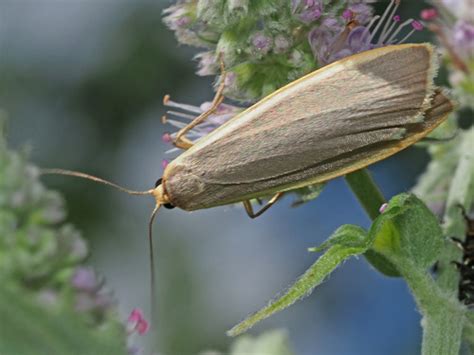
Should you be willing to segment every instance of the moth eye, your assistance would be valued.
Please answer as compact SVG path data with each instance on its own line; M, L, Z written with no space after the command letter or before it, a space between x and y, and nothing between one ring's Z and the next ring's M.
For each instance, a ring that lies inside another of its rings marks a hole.
M155 188L159 186L159 184L160 186L162 182L162 178L159 178L155 183Z
M174 209L175 207L175 206L169 203L167 203L163 204L164 207L168 209Z

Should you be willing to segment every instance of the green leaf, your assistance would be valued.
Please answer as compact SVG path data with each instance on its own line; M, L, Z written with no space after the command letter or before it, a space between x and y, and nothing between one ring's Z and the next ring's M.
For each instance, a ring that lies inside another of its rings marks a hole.
M425 269L429 267L438 259L443 246L444 240L441 228L437 219L421 200L412 194L400 194L391 199L386 210L376 218L369 232L370 237L374 239L373 250L385 256L390 260L398 260L402 259L409 260L421 269Z
M367 236L363 229L355 226L346 225L341 227L337 230L326 244L329 248L285 293L273 301L270 301L268 305L257 312L251 315L228 331L227 335L235 336L244 332L260 321L288 307L298 300L310 294L314 288L323 282L323 281L338 265L351 256L358 255L364 253L370 244L363 236Z
M333 246L340 245L349 248L368 248L371 244L366 231L362 228L358 226L352 225L343 225L336 230L330 237L330 238L323 243L317 247L307 249L312 252L318 252L323 251Z
M43 355L58 354L65 355L90 354L115 355L126 354L125 334L123 334L123 326L117 323L109 322L100 328L89 326L81 315L72 311L52 309L48 310L38 304L35 298L21 289L2 286L0 290L0 322L1 326L0 339L0 354L11 355Z
M297 207L315 199L320 195L323 190L325 186L325 182L320 184L311 185L292 191L297 194L298 198L292 203L292 207Z

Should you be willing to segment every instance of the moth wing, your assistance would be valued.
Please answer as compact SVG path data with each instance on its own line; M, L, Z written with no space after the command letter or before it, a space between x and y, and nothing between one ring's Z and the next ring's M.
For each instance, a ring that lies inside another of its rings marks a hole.
M311 74L287 86L259 102L201 140L193 147L173 161L168 172L168 191L189 199L192 193L202 199L201 204L218 203L228 203L243 196L290 188L323 178L327 179L344 174L343 169L354 163L353 158L368 150L377 160L364 159L367 165L390 154L384 148L415 135L416 127L422 128L426 112L430 106L433 94L433 78L436 69L435 56L430 45L421 44L391 46L365 52L335 63ZM224 186L232 187L226 190Z

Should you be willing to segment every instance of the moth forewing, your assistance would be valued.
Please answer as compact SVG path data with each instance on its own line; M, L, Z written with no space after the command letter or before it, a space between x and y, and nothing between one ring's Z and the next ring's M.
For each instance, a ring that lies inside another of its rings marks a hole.
M193 210L231 203L328 180L361 168L389 156L419 140L443 120L453 107L450 101L441 93L434 94L433 78L436 72L437 64L433 48L427 44L409 44L384 47L364 52L339 61L314 72L282 88L257 103L202 139L172 162L165 170L163 177L163 188L171 204L186 210Z

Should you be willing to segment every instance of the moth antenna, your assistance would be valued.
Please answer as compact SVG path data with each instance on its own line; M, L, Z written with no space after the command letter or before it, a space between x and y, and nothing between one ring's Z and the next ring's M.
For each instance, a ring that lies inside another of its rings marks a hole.
M150 282L151 288L150 292L151 302L151 319L153 319L155 315L155 266L153 240L153 224L156 216L161 206L164 205L169 208L173 208L164 190L162 184L162 179L158 180L154 189L143 191L137 191L128 189L112 182L93 175L75 171L60 169L41 169L39 174L46 175L60 175L76 177L96 182L113 187L121 191L131 195L152 195L155 199L156 203L149 220L148 227L149 256L150 262Z
M151 302L151 320L155 319L155 299L156 301L155 294L156 290L155 289L155 263L154 259L153 236L153 224L158 211L162 205L157 202L152 212L149 220L148 229L149 252L150 266L150 282L151 288L150 292Z
M114 183L98 177L88 174L80 172L68 170L60 169L41 169L40 172L41 175L60 175L77 177L96 182L113 187L121 191L131 195L152 195L153 189L148 190L144 191L139 191L131 190Z

